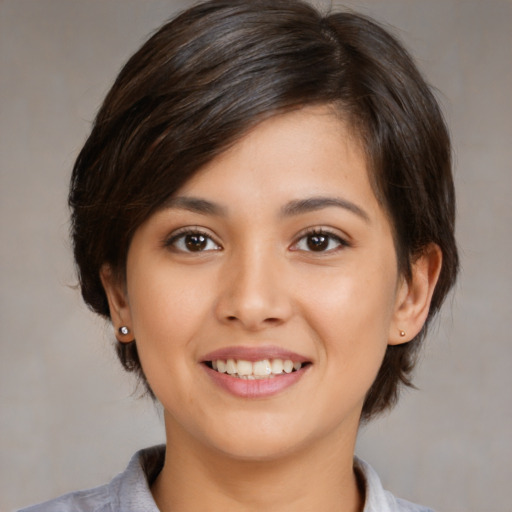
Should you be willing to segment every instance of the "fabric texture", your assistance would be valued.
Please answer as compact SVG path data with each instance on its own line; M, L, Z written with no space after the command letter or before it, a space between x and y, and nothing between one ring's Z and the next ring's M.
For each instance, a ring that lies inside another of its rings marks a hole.
M163 466L165 454L165 446L161 445L139 451L132 458L126 470L117 476L108 484L92 489L70 493L50 501L20 510L19 512L160 512L151 495L150 486ZM433 512L432 509L418 505L396 498L389 492L384 490L378 476L369 464L356 457L354 461L355 468L364 484L366 500L363 512Z

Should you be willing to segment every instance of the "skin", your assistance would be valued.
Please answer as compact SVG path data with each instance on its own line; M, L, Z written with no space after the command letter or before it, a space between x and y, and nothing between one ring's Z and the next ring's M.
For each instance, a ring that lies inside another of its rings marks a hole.
M132 333L119 341L136 339L142 365L151 388L163 405L169 456L151 491L160 510L286 511L333 510L361 511L364 499L351 466L362 404L381 364L387 345L407 342L421 330L442 262L438 246L429 246L413 265L413 277L408 283L399 275L391 225L370 186L364 153L343 122L329 107L309 107L265 120L224 153L200 170L176 195L180 198L152 216L136 231L128 253L125 283L116 282L108 266L102 269L102 279L108 295L114 326L127 325ZM273 396L253 399L235 396L214 384L202 362L207 352L233 346L263 348L270 345L297 352L311 363L298 382ZM184 232L201 233L206 243L198 249ZM317 201L315 208L304 208L303 200L332 198L337 201ZM207 209L190 206L190 198L213 203ZM324 237L320 250L315 250L313 232Z

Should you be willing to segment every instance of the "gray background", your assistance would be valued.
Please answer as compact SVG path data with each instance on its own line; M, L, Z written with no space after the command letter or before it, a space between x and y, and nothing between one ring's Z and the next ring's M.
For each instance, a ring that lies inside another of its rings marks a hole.
M157 0L0 0L0 238L1 242L0 393L0 510L9 510L71 490L104 483L122 469L135 449L164 440L160 415L152 404L133 395L133 381L118 368L111 346L112 332L83 307L76 289L67 234L66 188L72 162L85 138L98 105L124 60L143 42L147 34L187 3ZM512 450L511 351L509 324L512 313L511 236L512 148L512 5L509 1L416 0L372 1L344 3L397 28L396 32L409 47L431 83L435 84L453 134L459 214L458 233L462 259L462 274L455 294L450 300L428 342L416 381L421 390L407 392L396 411L363 430L357 451L377 468L386 486L399 495L446 511L509 511Z

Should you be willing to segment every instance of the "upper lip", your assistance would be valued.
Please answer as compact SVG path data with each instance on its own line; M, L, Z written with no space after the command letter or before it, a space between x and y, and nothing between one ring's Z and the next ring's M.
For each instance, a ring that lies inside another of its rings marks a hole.
M307 357L281 347L270 345L253 347L245 346L226 347L211 352L202 357L202 362L220 360L234 359L239 360L241 359L254 362L266 359L276 359L291 360L294 362L306 363L311 361Z

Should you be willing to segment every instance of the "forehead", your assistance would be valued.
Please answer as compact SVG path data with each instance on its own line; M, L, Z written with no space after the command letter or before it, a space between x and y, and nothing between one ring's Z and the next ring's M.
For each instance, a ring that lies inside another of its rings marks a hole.
M218 202L228 195L231 202L238 197L250 202L258 201L262 204L274 199L300 199L305 197L329 194L334 190L339 194L356 196L370 206L375 206L376 201L369 178L365 154L361 143L337 111L328 106L315 106L277 115L259 123L232 146L200 169L179 189L176 195L215 197Z

